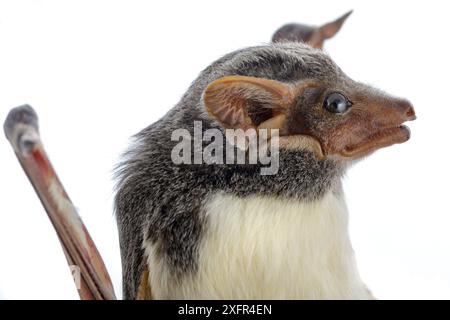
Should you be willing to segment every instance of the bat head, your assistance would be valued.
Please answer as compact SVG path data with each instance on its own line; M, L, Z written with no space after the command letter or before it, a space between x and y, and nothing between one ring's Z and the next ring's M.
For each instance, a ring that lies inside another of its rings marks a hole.
M369 154L378 149L407 141L410 136L410 131L403 123L416 118L412 104L404 99L393 96L349 78L321 51L298 44L302 50L306 50L304 56L290 55L288 59L299 59L300 69L295 78L288 81L277 79L277 73L271 74L270 78L241 75L230 75L212 81L206 88L203 94L203 99L206 110L223 128L241 129L246 130L252 128L258 132L262 129L278 129L280 137L280 148L310 149L320 158L358 159ZM272 70L285 70L277 66L272 66ZM271 59L283 64L279 59Z
M312 26L300 24L293 23L284 25L276 31L272 38L272 42L291 41L302 42L306 43L315 48L322 49L323 45L326 40L335 36L342 26L352 11L350 11L345 14L337 19L331 22L325 24L321 26Z

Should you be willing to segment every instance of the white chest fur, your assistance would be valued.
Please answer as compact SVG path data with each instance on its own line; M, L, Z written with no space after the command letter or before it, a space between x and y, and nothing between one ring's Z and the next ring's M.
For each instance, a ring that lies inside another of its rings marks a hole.
M360 279L355 264L347 229L348 219L346 206L343 199L330 192L319 201L308 203L265 197L252 197L242 198L218 193L206 205L207 224L206 233L200 245L198 271L195 276L188 277L182 282L174 282L166 271L163 262L156 260L151 246L146 246L150 272L150 281L154 298L201 299L371 299L370 293Z

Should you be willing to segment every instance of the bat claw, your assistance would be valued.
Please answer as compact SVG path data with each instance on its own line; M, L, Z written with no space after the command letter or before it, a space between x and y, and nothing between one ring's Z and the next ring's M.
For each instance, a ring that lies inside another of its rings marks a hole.
M24 155L28 154L34 147L39 140L38 121L37 113L35 111L30 105L22 105L11 110L6 118L4 125L4 132L6 137L13 146L16 151Z

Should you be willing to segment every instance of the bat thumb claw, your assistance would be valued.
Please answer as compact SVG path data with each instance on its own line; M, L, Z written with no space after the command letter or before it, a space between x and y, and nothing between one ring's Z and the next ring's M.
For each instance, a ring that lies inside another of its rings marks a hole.
M38 118L34 109L28 105L22 105L11 110L7 116L3 126L5 135L13 146L15 150L21 153L28 153L39 140L38 125Z

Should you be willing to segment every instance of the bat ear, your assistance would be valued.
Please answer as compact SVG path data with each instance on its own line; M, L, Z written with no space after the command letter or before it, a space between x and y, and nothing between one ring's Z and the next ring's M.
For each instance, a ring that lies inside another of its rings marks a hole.
M320 27L319 30L320 31L323 38L324 39L328 39L334 36L341 28L344 23L348 17L352 14L353 10L351 10L339 18Z
M241 76L228 76L219 79L211 83L206 89L203 95L204 104L208 113L225 128L239 129L260 128L279 128L283 122L287 107L292 104L294 100L294 96L292 88L288 85L277 81L261 78Z

